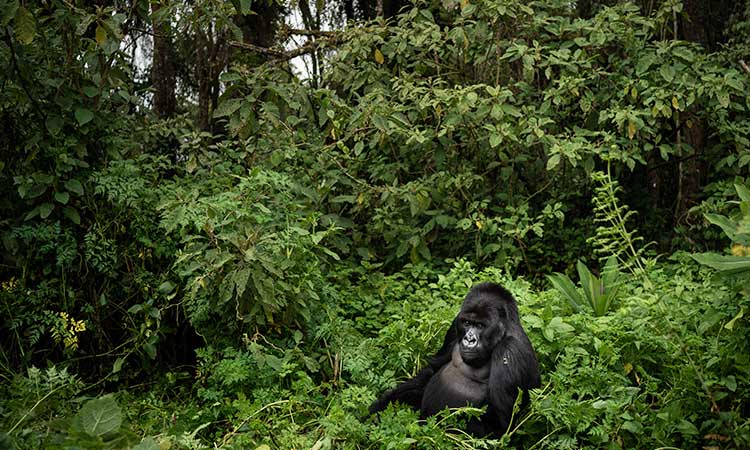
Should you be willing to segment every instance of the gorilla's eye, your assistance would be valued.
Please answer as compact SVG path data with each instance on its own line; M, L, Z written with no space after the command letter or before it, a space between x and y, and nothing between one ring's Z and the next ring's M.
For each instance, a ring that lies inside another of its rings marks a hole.
M471 320L465 319L464 318L461 322L462 325L467 328L473 328L482 329L486 326L483 323L477 322Z

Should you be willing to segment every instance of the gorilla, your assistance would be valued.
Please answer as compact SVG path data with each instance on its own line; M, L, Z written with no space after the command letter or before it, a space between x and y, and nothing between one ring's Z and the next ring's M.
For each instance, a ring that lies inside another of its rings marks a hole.
M540 386L540 377L537 358L532 345L520 323L516 302L510 292L498 284L486 282L473 287L467 295L457 316L448 330L441 348L431 359L428 365L413 378L384 393L370 406L370 412L374 414L385 409L389 403L399 402L420 411L422 418L437 414L441 409L468 406L481 407L488 406L482 417L469 419L466 431L475 436L487 436L498 437L508 430L519 388L523 391L522 406L528 403L528 390Z

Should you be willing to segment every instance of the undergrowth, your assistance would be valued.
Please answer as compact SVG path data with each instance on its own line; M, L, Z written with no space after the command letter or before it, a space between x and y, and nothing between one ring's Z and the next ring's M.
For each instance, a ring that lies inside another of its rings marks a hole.
M403 407L390 407L377 418L368 416L367 407L381 391L414 374L440 343L469 286L484 279L504 283L517 298L523 324L539 356L543 386L532 392L530 408L518 413L514 427L500 442L506 448L630 448L677 447L746 448L750 443L750 426L746 400L750 394L750 345L746 339L748 327L737 313L750 307L749 299L690 260L687 255L678 255L649 272L649 288L631 278L621 285L618 308L600 317L576 310L556 291L538 291L522 279L512 279L499 269L478 270L465 261L453 261L451 270L442 274L422 266L409 266L393 276L361 277L356 284L338 284L323 317L306 332L245 336L242 345L202 348L194 372L170 373L150 382L95 400L103 392L100 386L87 386L63 369L34 369L14 379L5 389L2 414L3 440L17 448L153 448L188 449L207 448L386 448L391 449L494 448L499 442L471 438L460 431L462 421L478 410L451 410L421 423L416 413ZM377 315L351 313L359 303L382 305ZM85 421L94 413L106 426Z

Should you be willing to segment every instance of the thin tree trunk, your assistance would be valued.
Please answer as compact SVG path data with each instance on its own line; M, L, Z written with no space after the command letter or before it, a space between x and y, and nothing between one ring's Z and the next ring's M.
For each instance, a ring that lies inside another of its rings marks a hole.
M174 63L174 57L171 25L168 18L162 21L152 20L153 37L153 48L151 72L152 84L154 90L153 105L153 111L159 117L170 117L175 114L176 106L176 98L175 94L176 84L176 73ZM152 19L156 16L162 5L157 2L152 2Z

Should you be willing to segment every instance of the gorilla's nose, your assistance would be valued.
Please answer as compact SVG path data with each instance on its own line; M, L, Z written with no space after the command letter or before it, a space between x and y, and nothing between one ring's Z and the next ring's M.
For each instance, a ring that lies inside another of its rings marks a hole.
M469 348L473 348L477 343L477 338L475 334L470 332L464 336L463 341L464 346Z

